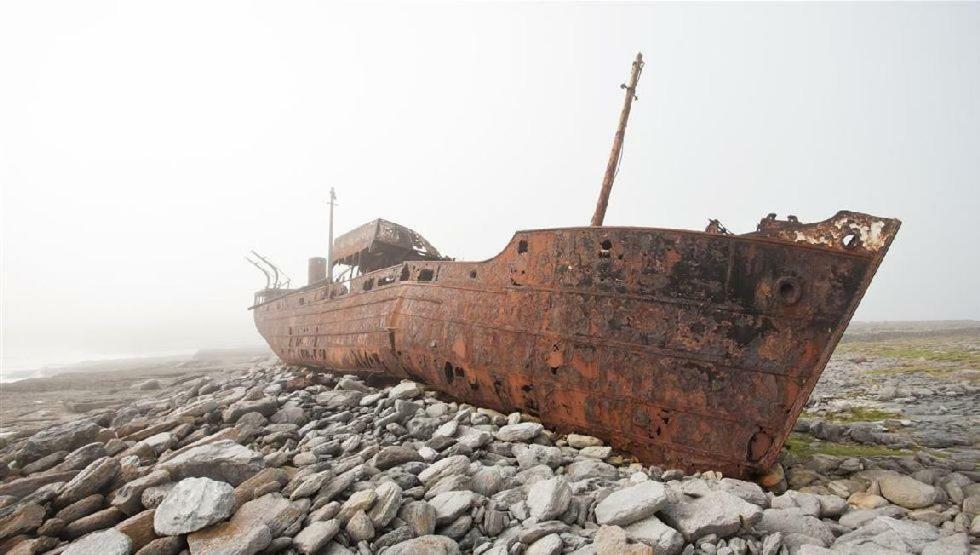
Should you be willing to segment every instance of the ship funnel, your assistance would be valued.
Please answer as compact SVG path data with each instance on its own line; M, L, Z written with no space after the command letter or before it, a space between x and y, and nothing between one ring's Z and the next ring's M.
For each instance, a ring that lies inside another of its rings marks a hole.
M310 257L308 263L308 284L311 285L326 280L327 276L327 259L322 257Z

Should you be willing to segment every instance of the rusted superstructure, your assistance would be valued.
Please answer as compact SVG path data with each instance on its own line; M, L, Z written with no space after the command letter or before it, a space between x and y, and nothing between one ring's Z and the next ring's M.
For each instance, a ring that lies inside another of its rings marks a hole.
M560 430L593 434L647 462L687 469L718 469L729 475L748 476L768 469L773 463L897 231L901 222L852 212L842 212L816 225L765 217L753 233L733 236L715 221L705 232L633 227L587 227L519 231L499 255L482 263L445 260L432 248L389 248L373 239L354 243L372 245L374 259L405 259L344 281L315 283L299 289L265 289L257 294L253 315L259 331L282 360L292 364L414 379L466 402L507 412L523 411ZM364 248L337 246L334 260L351 262Z

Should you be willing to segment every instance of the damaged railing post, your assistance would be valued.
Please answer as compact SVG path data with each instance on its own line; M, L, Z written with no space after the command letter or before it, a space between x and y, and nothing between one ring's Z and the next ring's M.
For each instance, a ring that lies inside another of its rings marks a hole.
M632 103L636 98L635 94L638 80L643 66L642 53L638 53L632 67L632 71L628 85L621 85L626 91L625 98L613 144L603 181L596 209L591 221L591 226L602 226L612 185L620 162L625 131L631 108Z

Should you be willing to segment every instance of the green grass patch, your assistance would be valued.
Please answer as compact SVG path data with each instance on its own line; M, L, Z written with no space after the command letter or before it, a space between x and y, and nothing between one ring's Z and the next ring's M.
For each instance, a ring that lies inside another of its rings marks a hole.
M895 449L884 446L827 442L819 440L807 434L793 432L788 438L784 447L792 453L801 457L811 456L815 454L822 454L843 457L870 457L893 456L904 456L912 454L911 450Z
M923 340L907 340L905 341L861 342L843 343L838 346L838 350L841 354L880 357L899 359L945 363L954 363L958 365L975 366L980 364L980 349L971 344L942 343Z
M892 419L896 419L901 417L900 413L873 408L863 407L853 407L846 412L827 416L827 419L839 423L870 422Z

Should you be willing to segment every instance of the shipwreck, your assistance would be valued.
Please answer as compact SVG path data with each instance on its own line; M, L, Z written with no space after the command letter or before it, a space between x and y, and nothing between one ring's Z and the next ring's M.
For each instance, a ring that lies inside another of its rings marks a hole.
M808 223L767 215L752 233L733 235L714 219L704 231L602 226L603 218L643 60L636 56L596 212L590 226L518 231L498 255L481 263L449 260L414 230L379 218L331 241L328 258L311 258L307 286L289 287L269 262L266 287L256 293L252 309L257 329L281 359L290 364L417 380L459 400L505 412L522 411L561 431L592 434L646 462L689 470L717 469L728 475L750 477L770 469L901 225L899 221L845 210L822 222Z

